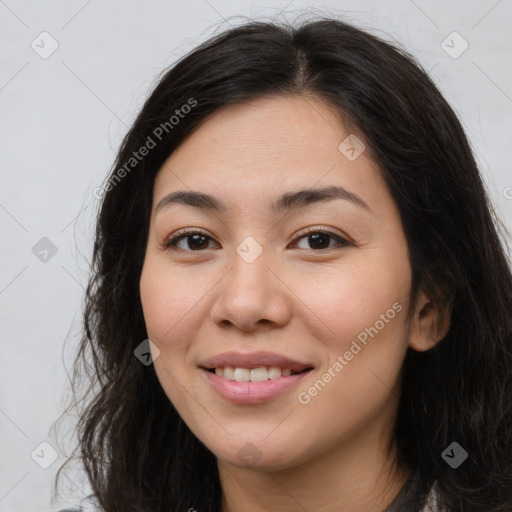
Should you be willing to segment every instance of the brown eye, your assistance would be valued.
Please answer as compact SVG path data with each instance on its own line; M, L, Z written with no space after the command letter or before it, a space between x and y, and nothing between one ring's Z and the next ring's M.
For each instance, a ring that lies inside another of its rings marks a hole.
M315 229L307 231L305 235L300 236L294 240L296 240L295 244L299 241L305 240L309 247L298 247L301 249L307 249L320 250L331 249L337 245L342 246L348 246L350 243L334 233L324 230Z
M182 250L187 251L199 251L204 250L209 248L208 245L212 238L199 231L191 231L189 232L184 232L168 240L165 244L165 248L175 247ZM180 243L184 241L183 245Z

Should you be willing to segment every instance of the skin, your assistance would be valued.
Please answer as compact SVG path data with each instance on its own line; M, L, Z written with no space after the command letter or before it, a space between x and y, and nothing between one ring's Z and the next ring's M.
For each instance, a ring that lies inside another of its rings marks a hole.
M160 169L154 183L153 212L140 286L142 304L149 338L162 351L153 364L164 391L193 433L216 455L223 493L222 512L297 511L304 510L381 512L394 499L410 474L407 468L396 468L392 436L400 392L400 371L407 348L426 350L445 335L447 323L435 329L436 316L426 295L420 292L411 317L406 313L412 281L407 244L397 207L367 151L351 162L337 147L348 135L336 110L315 97L286 96L259 99L222 109L214 114L179 146ZM229 350L277 352L315 366L297 387L269 401L254 405L235 405L220 397L209 385L197 366L206 358ZM283 192L339 185L364 199L371 212L343 198L315 204L274 215L269 205ZM298 392L306 391L344 355L357 335L374 324L396 302L404 307L306 404L298 402ZM215 213L184 204L170 204L155 215L156 206L165 195L178 190L194 190L213 195L226 204L226 212ZM248 264L235 250L250 235L264 250L254 262ZM164 244L182 228L202 230L208 238L195 242L188 237L167 249ZM308 227L328 229L335 236L318 242L299 232ZM249 443L255 446L253 462L241 460L236 454ZM335 235L351 241L351 245L339 245Z

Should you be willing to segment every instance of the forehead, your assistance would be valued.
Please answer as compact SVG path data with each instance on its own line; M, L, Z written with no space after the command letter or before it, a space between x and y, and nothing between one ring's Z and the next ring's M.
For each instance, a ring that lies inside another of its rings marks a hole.
M158 202L169 191L190 188L228 197L242 197L247 202L262 196L276 196L281 192L307 187L339 185L370 197L372 193L371 187L382 188L383 184L378 167L364 151L357 159L351 161L340 151L339 146L349 134L343 124L340 112L317 97L281 96L261 98L223 108L213 114L188 136L182 144L171 154L158 173L155 182L154 202Z
M331 152L337 149L337 141L345 131L338 112L317 97L289 96L259 98L240 104L227 106L212 114L199 128L194 131L174 153L175 157L181 157L180 153L185 153L193 146L194 151L199 151L202 156L208 157L207 153L223 154L227 157L242 159L244 154L258 152L258 161L274 161L295 159L302 161L312 160L311 150Z

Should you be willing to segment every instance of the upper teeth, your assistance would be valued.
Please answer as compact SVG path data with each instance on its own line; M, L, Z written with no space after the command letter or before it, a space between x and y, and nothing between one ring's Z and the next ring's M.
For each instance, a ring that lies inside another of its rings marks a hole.
M216 367L215 372L216 374L229 380L233 380L239 382L256 382L279 378L283 376L291 376L291 369L282 369L278 367L260 367L252 369L242 368L235 368L227 366L228 367Z

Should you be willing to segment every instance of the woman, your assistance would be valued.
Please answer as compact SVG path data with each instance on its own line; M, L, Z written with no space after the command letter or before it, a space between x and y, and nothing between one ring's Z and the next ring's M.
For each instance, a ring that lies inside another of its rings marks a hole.
M105 186L94 193L102 198L84 318L85 330L74 373L77 381L82 362L98 386L78 424L81 456L98 504L106 511L373 511L502 511L512 509L512 369L511 274L479 172L460 122L428 76L405 51L341 21L323 19L298 26L251 22L218 35L185 56L162 77L126 136Z

